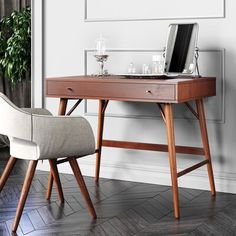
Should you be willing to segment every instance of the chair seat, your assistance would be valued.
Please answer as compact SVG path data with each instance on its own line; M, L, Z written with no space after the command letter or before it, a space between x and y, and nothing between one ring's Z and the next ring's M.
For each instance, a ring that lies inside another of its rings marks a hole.
M86 149L81 148L83 147L78 146L77 151L72 156L70 151L66 152L66 151L68 147L61 147L61 149L57 151L59 152L57 153L53 153L53 155L47 156L43 155L42 157L40 154L40 149L38 145L36 143L21 139L15 138L11 138L10 141L10 155L20 159L31 160L38 160L51 159L55 159L54 155L55 157L59 156L59 158L70 157L81 157L94 154L95 152L94 146L92 145ZM64 153L64 156L60 155L57 154L60 152Z

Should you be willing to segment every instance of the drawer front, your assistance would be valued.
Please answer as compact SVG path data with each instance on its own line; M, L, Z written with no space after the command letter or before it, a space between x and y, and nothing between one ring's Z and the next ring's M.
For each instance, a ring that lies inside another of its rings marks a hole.
M95 82L87 83L83 82L59 81L47 81L47 96L58 97L63 97L74 98L72 97L106 99L123 100L138 101L136 100L151 101L160 100L171 101L175 100L175 85L171 84L147 84L138 83L134 84L128 83L101 83Z

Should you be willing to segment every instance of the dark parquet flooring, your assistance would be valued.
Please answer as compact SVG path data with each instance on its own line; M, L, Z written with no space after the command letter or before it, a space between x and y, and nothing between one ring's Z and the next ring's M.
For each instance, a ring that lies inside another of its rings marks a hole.
M98 217L96 221L91 219L89 215L79 189L73 175L65 174L60 174L65 196L65 205L60 205L54 188L50 202L45 200L45 194L47 183L48 172L41 171L37 171L34 179L20 223L17 233L17 235L42 236L69 235L94 236L127 236L131 235L140 236L177 235L181 236L188 235L194 236L215 235L231 236L236 235L236 195L222 193L218 193L216 199L212 199L209 191L205 191L180 188L181 218L179 221L173 218L172 198L171 187L165 186L107 179L100 179L99 187L94 183L94 179L90 177L84 177L95 207ZM15 235L10 233L11 226L17 205L27 163L23 162L19 162L16 167L6 185L0 195L0 236ZM0 153L0 172L1 174L6 162L4 155Z

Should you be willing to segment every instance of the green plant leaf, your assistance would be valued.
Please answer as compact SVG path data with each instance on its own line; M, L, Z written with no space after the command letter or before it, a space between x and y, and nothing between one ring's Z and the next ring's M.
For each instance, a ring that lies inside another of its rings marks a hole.
M9 17L4 17L0 23L0 73L5 75L10 81L10 85L15 86L19 82L26 79L26 74L29 74L31 69L31 11L30 6L18 12L14 11Z

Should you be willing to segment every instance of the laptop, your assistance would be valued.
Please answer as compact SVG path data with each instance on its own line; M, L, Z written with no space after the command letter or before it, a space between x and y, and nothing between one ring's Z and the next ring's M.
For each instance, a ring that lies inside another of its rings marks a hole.
M164 72L161 74L121 74L127 77L142 77L149 78L162 79L180 77L191 77L195 76L194 73L198 69L197 64L197 56L198 51L196 51L197 47L198 25L196 22L191 24L170 24L169 27L166 47L164 53Z

